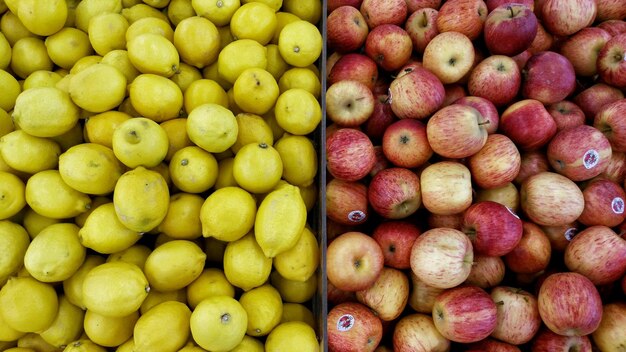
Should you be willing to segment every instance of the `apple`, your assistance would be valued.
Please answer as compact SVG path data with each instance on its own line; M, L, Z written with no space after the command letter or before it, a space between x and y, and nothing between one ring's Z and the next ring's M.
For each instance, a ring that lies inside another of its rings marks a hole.
M470 273L473 260L473 250L471 242L467 236L461 231L449 228L434 228L426 231L417 238L412 246L410 263L412 272L422 281L428 285L440 288L449 288L457 286L465 281Z
M626 18L626 8L623 3L619 0L597 0L597 14L596 19L597 21L614 20L620 20Z
M412 52L412 44L411 39L407 32L401 27L394 24L382 24L372 29L367 36L364 49L365 54L375 61L384 71L393 71L398 69L404 65L410 59Z
M564 100L559 102L551 104L546 107L548 111L555 121L557 128L557 132L567 128L573 127L585 124L586 119L585 114L580 107L574 103L568 100Z
M519 217L504 205L491 201L481 201L473 204L465 211L464 215L463 232L470 238L475 253L490 256L502 256L508 253L516 247L522 236L522 222Z
M387 94L383 95L379 95L375 98L374 105L374 110L366 122L362 126L365 133L374 141L381 141L387 128L393 123L398 120L395 116L391 108L391 104Z
M516 214L519 210L519 192L516 186L511 181L499 187L487 189L477 189L474 197L475 202L482 201L493 201L501 204L512 210Z
M545 27L539 21L537 29L537 34L535 37L528 50L533 55L537 53L550 50L553 46L555 42L555 37L545 29Z
M508 0L485 0L488 10L489 13L493 11L496 8L500 6L512 3L515 3L524 5L530 9L532 12L534 9L534 0L519 0L512 2L514 1Z
M566 225L576 220L580 215L584 208L584 198L582 192L576 183L564 176L554 172L546 171L528 177L522 184L520 190L520 194L521 208L529 219L538 225L555 226Z
M603 308L603 315L600 325L597 330L592 333L592 339L601 351L618 351L626 346L626 330L624 330L624 326L626 326L626 303L622 302L606 303Z
M565 250L564 257L564 261L569 270L579 273L583 275L596 285L602 285L611 283L620 279L626 272L626 241L617 235L611 228L601 225L597 225L588 227L578 233L569 243Z
M577 76L589 77L594 76L597 72L597 62L598 54L602 48L611 37L611 35L603 29L595 27L588 27L583 29L566 39L560 46L560 54L567 58L571 63Z
M562 55L552 51L545 51L534 54L528 61L524 69L521 91L524 98L531 99L535 99L545 104L550 104L558 102L565 99L574 91L576 82L576 76L572 65L567 58Z
M488 12L486 4L483 0L447 0L439 9L439 14L436 21L439 33L452 31L459 32L465 35L472 41L478 38L482 32L483 28Z
M493 288L490 293L492 299L495 303L497 308L497 320L496 327L490 336L500 340L515 345L520 345L529 342L536 334L539 330L542 322L539 313L537 303L537 298L532 294L522 289L506 286L499 286Z
M557 36L568 36L573 34L586 27L589 27L595 20L597 12L597 7L596 0L579 0L575 1L565 0L544 0L541 9L541 17L546 28L549 32Z
M584 89L574 97L573 102L577 104L585 114L588 121L593 121L598 112L600 112L605 105L612 103L624 98L624 93L619 89L604 83L597 83Z
M462 98L468 96L464 85L460 83L455 83L453 84L449 84L445 85L445 97L443 102L442 107L448 106L454 103L458 100Z
M422 281L411 271L410 273L411 279L411 287L408 304L412 309L419 313L431 314L435 299L444 289L431 286Z
M383 250L385 266L398 269L410 269L410 263L411 249L415 241L421 233L420 229L414 224L407 221L393 220L379 223L373 230L372 236L378 243Z
M391 82L389 89L392 110L397 117L401 119L409 118L416 119L423 119L428 117L438 110L442 104L445 96L445 90L443 85L436 75L424 68L416 67L403 69L400 74Z
M517 185L521 185L524 180L528 177L537 173L545 171L549 171L550 166L547 157L544 152L536 150L521 153L521 159L520 170L517 176L514 181Z
M614 20L606 20L601 22L596 26L599 28L603 29L613 36L615 36L622 33L626 33L626 21L622 20L616 20L618 19Z
M476 286L485 289L499 285L504 279L506 269L504 263L500 257L481 255L478 254L474 256L474 262L468 278L465 280L464 284Z
M504 110L500 116L500 132L508 137L523 151L537 150L547 144L557 132L557 128L556 123L545 107L542 102L534 99L525 99L516 102L510 105Z
M492 55L481 61L471 72L468 83L468 90L470 95L475 96L482 97L490 101L497 107L503 106L510 103L518 94L521 84L521 73L515 61L508 56L500 55Z
M336 51L334 52L328 56L327 61L326 70L326 74L327 78L329 76L331 71L335 64L335 63L344 55Z
M369 307L382 321L391 321L399 317L407 304L409 295L409 280L406 274L401 270L387 267L383 267L382 271L375 282L367 288L356 292L356 297L359 302Z
M609 162L605 171L596 178L607 179L619 184L623 184L626 174L626 154L619 152L613 151L611 158Z
M331 121L342 127L355 127L364 123L370 116L374 109L375 99L371 90L364 84L358 81L352 80L341 80L329 86L326 91L326 112Z
M328 13L330 13L336 9L342 6L351 6L358 9L360 6L362 2L362 0L328 0L327 3L327 9Z
M407 4L409 14L411 14L423 8L429 8L438 9L441 5L442 0L405 0Z
M341 290L334 286L330 281L326 280L327 282L327 299L330 305L337 305L341 303L348 302L352 302L356 301L356 295L355 291L347 291Z
M521 157L519 151L511 139L502 134L495 133L488 136L486 143L480 150L468 158L468 166L475 184L484 189L488 189L501 187L514 180L519 172L521 164Z
M584 210L577 220L582 224L587 226L602 225L610 227L614 227L619 225L626 219L626 215L624 211L626 198L626 193L621 185L611 180L598 179L590 182L583 190L583 194L585 201Z
M593 125L604 134L609 141L613 150L617 152L626 152L626 122L623 117L626 112L626 99L623 98L607 104L600 108L593 120Z
M462 78L469 72L473 65L474 59L474 47L470 39L465 35L460 32L441 32L430 41L424 50L422 62L424 67L434 73L442 83L447 84L458 82Z
M394 328L392 337L393 345L393 351L398 352L442 352L449 351L451 342L441 335L435 326L432 317L425 314L414 313L402 317L397 323Z
M493 103L487 99L482 97L474 96L466 96L460 98L454 102L455 104L466 105L473 107L481 114L486 123L485 126L488 134L496 133L499 123L499 115L497 109Z
M520 71L524 68L527 62L533 54L529 49L528 49L516 55L511 57L516 63Z
M538 310L544 324L552 331L560 335L569 336L586 336L596 330L600 323L602 316L602 302L598 291L592 282L583 275L573 272L563 272L549 275L543 281L538 292Z
M531 222L524 221L522 236L517 246L503 257L506 267L512 272L520 274L536 274L546 269L550 263L552 246L549 239L542 229L537 225Z
M532 344L531 350L534 352L570 352L574 351L581 352L592 352L592 346L588 336L563 336L544 328L536 336Z
M490 11L486 19L483 32L485 44L492 55L500 55L513 56L521 53L529 48L537 34L538 21L531 8L523 4L511 3L505 3Z
M340 128L327 138L326 145L326 151L327 169L333 177L350 181L355 181L363 178L370 172L376 161L373 144L366 134L358 130L350 128Z
M373 89L374 85L378 78L378 67L372 59L365 55L357 53L346 53L337 60L330 71L328 78L328 84L331 85L340 81L347 80L351 80L358 81L366 85L368 88Z
M626 32L612 37L603 47L598 54L597 63L598 73L603 82L621 89L626 88Z
M540 226L550 241L550 245L553 251L561 253L564 252L570 241L577 235L580 230L581 225L577 222L574 222L566 224L557 226Z
M422 203L427 210L434 214L445 215L457 214L466 210L472 204L472 193L471 174L468 168L464 165L458 162L452 161L440 161L426 167L422 172L420 178Z
M418 53L423 54L426 47L433 38L439 34L436 24L436 19L438 15L438 11L435 8L425 7L416 10L410 14L405 23L404 28L409 35L412 41L414 51Z
M357 291L362 290L372 285L378 277L384 265L384 256L381 248L373 238L363 233L354 231L350 231L340 235L328 244L327 253L327 276L329 281L336 287L341 290L348 291Z
M345 302L332 307L328 313L326 325L328 333L327 336L328 350L338 352L351 352L374 351L381 341L383 332L382 322L369 308L362 304L357 302Z
M521 352L520 348L517 346L490 338L487 338L482 340L468 345L469 350L464 350L467 352L471 351L478 352Z
M385 24L402 25L406 20L408 13L408 8L405 0L363 0L360 7L360 10L370 29Z
M446 158L463 158L468 157L476 153L485 145L488 136L482 116L475 108L466 105L452 104L437 111L428 121L426 127L426 132L429 144L434 152Z
M477 342L487 337L495 330L497 322L497 308L489 294L479 287L473 286L461 286L449 289L443 292L436 298L432 314L435 325L438 331L446 338L455 342L466 343Z
M348 181L337 179L331 179L326 186L326 213L329 218L339 223L347 225L356 225L364 223L368 218L367 185L357 181Z
M425 124L418 120L410 119L404 119L391 123L384 132L382 140L382 149L385 156L391 163L398 167L413 168L421 166L433 156L433 150L428 142Z
M402 219L414 214L421 205L420 182L419 177L412 171L405 168L393 167L379 171L371 180L368 187L368 199L369 203L376 213L388 219Z
M443 215L430 212L428 212L427 223L429 228L445 227L452 228L459 230L461 230L463 221L463 212L460 213Z
M383 153L382 146L378 145L374 147L375 154L376 158L376 161L373 168L370 171L369 175L370 177L374 177L377 173L391 166L391 164L386 158Z
M354 7L345 5L333 10L328 16L326 20L327 32L327 46L332 50L344 53L355 51L363 45L369 32L368 25L360 11Z

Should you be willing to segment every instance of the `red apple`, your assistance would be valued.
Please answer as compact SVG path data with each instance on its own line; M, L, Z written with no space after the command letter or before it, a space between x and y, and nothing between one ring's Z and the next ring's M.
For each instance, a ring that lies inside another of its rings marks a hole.
M581 125L585 124L585 115L583 111L574 103L570 101L564 100L547 106L547 110L551 115L555 121L557 126L557 131L560 131L564 129Z
M550 50L553 46L555 42L554 36L546 30L544 26L539 21L537 29L537 34L535 37L528 50L533 55L537 53ZM535 15L537 12L535 9Z
M482 32L483 28L488 12L486 4L483 0L450 0L443 3L439 10L439 14L437 20L437 26L440 33L451 31L459 32L467 36L470 40L474 40L478 38Z
M474 47L470 39L465 35L461 33L452 31L453 32L441 32L430 41L424 50L422 62L424 67L434 73L442 83L447 84L458 82L469 72L473 65L474 59Z
M596 330L600 323L602 315L602 302L598 291L592 282L583 275L573 272L565 272L548 275L541 285L538 294L538 309L543 322L550 330L560 335L569 336L586 336Z
M385 156L390 162L399 167L412 168L418 167L422 165L431 158L433 151L428 141L426 131L426 126L421 121L412 119L403 119L395 122L389 125L385 131L382 140L382 149Z
M374 147L375 154L376 158L376 161L373 167L370 171L369 175L370 177L374 177L377 173L389 167L390 167L391 163L387 160L383 153L382 146L378 145Z
M622 20L614 19L616 20L606 20L601 22L596 26L608 32L611 36L615 36L622 33L626 33L626 21Z
M531 8L523 4L511 3L505 3L490 11L484 25L484 41L489 51L494 55L500 55L513 56L521 53L529 48L537 34L538 21Z
M494 55L486 58L477 65L471 72L468 83L468 90L470 95L482 97L490 101L496 106L503 106L511 102L517 95L519 91L521 83L521 73L515 61L508 56L500 55Z
M598 74L603 81L608 84L622 89L626 87L626 32L613 37L609 40L607 42L599 52L597 62Z
M544 152L536 150L534 151L529 151L521 153L521 161L520 170L517 176L514 181L516 184L521 185L524 180L528 177L537 173L549 170L549 163L547 157Z
M355 181L363 178L370 172L376 161L375 155L372 143L365 133L355 129L349 128L340 128L327 138L326 147L326 152L327 168L333 177L350 181Z
M620 20L626 18L626 6L619 0L597 0L597 14L596 19L597 21L614 20Z
M481 201L493 201L501 204L512 210L516 214L519 210L519 192L516 186L511 182L509 182L500 187L487 189L476 189L475 200L476 202Z
M364 53L375 61L380 68L387 71L393 71L398 69L404 65L409 59L412 53L412 44L410 36L403 28L393 24L384 24L376 27L371 30L366 39Z
M331 121L340 126L347 127L355 127L364 123L370 116L374 109L375 99L371 90L364 84L358 81L352 80L341 80L329 86L326 91L326 112Z
M541 227L544 232L550 241L550 245L553 251L558 252L564 252L570 241L577 235L580 230L581 225L577 222L573 222L567 224L555 226L543 226Z
M510 252L506 254L503 258L507 268L513 272L523 274L536 274L547 268L550 262L551 256L551 244L549 239L541 228L532 222L523 221L523 231L521 239L517 246Z
M520 71L524 68L527 62L533 54L529 49L528 49L518 54L512 57L512 58L516 63Z
M363 45L369 32L368 25L360 12L357 8L350 6L342 6L330 12L326 20L327 30L327 41L328 47L332 50L344 53L355 51Z
M499 115L497 109L494 104L490 101L484 98L476 96L466 96L454 101L455 104L466 105L473 107L479 111L485 121L489 121L485 125L488 134L496 133L499 123Z
M541 326L541 318L539 314L537 303L537 299L533 294L518 288L503 286L499 286L492 289L490 294L497 307L497 322L496 327L491 336L499 340L515 345L520 345L529 342L535 335Z
M355 291L347 291L341 290L334 286L331 282L327 280L327 299L330 305L337 305L341 303L348 302L352 302L356 301L356 296Z
M408 301L409 293L409 280L407 276L403 271L394 268L384 267L377 279L372 285L365 289L356 292L356 297L359 302L369 307L382 321L391 321L399 317L403 311Z
M605 44L612 36L603 29L595 27L588 27L582 29L578 32L565 40L560 47L560 53L570 61L574 68L576 75L580 76L589 77L594 76L597 72L597 58L599 52Z
M567 58L562 55L552 51L545 51L534 54L528 61L524 69L524 77L521 90L523 96L528 99L535 99L545 104L550 104L558 102L565 99L574 91L576 82L576 76L572 65Z
M626 152L626 122L623 117L626 112L626 99L622 98L607 104L600 108L594 119L593 124L596 128L602 132L610 142L612 149L617 152Z
M327 3L327 9L328 13L332 12L333 11L337 8L343 6L351 6L357 8L359 8L362 2L362 0L328 0Z
M338 352L353 352L374 351L379 344L382 338L383 329L381 320L366 306L357 302L345 302L332 307L328 313L327 319L328 341L328 350Z
M436 19L438 15L438 11L434 8L427 7L418 9L411 13L405 23L404 28L409 35L412 41L414 51L418 53L423 53L429 42L439 33L436 24Z
M411 222L395 220L396 221L387 221L379 223L373 231L372 236L378 243L383 250L384 258L384 263L386 266L398 269L406 269L410 268L410 263L411 249L415 241L421 232L417 226Z
M383 267L384 261L384 256L381 248L373 238L363 233L352 231L340 235L330 242L327 249L327 276L329 281L336 287L341 290L348 291L357 291L362 290L372 285L378 277Z
M606 303L603 309L603 316L600 325L597 330L592 333L592 339L601 351L618 351L626 346L626 331L623 326L626 326L626 303L622 302Z
M397 117L401 119L408 118L419 119L423 119L428 117L438 110L442 104L445 96L445 90L443 85L439 79L431 72L423 68L416 67L403 70L391 83L389 89L392 110Z
M597 12L597 7L596 0L579 0L575 1L565 0L544 0L541 9L541 17L546 28L551 33L558 36L568 36L575 33L584 28L589 26L594 22Z
M473 252L472 245L468 237L463 233L457 230L449 228L433 228L423 233L415 240L411 252L411 270L419 279L428 285L440 288L449 288L454 287L464 282L470 273L473 259Z
M443 227L453 228L461 231L463 219L463 213L452 214L444 215L436 214L429 211L427 219L427 223L429 228Z
M458 162L452 161L441 161L430 165L424 168L420 176L422 202L424 206L429 212L440 215L445 215L458 214L466 210L472 204L472 193L471 174L468 168L464 165Z
M420 9L425 8L429 8L438 9L440 6L442 1L440 0L405 0L407 4L409 14L410 14L419 10Z
M552 172L543 172L530 176L522 183L520 191L521 207L530 220L539 225L552 226L566 225L576 220L580 215L584 208L584 198L582 192L576 184L571 180L559 174Z
M462 98L468 96L464 85L459 83L454 83L456 84L451 84L445 85L445 97L443 102L442 107L448 106L454 103L458 100Z
M469 275L464 284L471 285L486 289L499 285L504 279L506 269L504 263L500 257L481 255L475 255L473 264Z
M497 310L496 305L487 292L480 288L475 286L460 286L443 291L436 299L432 313L434 322L437 329L443 336L452 341L463 343L477 342L487 337L495 330L497 321Z
M613 151L611 158L609 162L605 171L596 178L606 179L610 180L621 185L623 184L626 173L626 154L619 152Z
M435 327L432 317L424 314L415 313L404 316L398 321L393 332L393 350L396 352L424 352L447 351L450 349L450 341L443 337Z
M515 179L519 172L521 163L521 157L516 145L506 136L498 133L489 135L485 144L478 152L469 157L468 164L473 179L476 185L484 189L489 189L503 186Z
M514 345L504 342L499 341L491 338L487 338L482 340L468 345L469 349L465 352L473 351L478 352L478 351L483 352L521 352L520 348Z
M389 219L403 219L415 213L421 204L420 183L419 177L411 170L404 168L393 167L382 170L375 175L371 180L368 187L368 201L372 208L380 215Z
M626 193L620 185L610 180L604 180L600 179L590 182L583 190L583 194L585 201L585 206L583 212L578 219L579 222L587 226L602 225L610 227L614 227L622 223L626 218L624 211L624 206L626 198Z
M408 8L405 0L363 0L360 7L360 10L368 25L372 29L380 25L387 24L402 25L406 20L408 13Z
M532 352L570 352L574 351L581 352L592 352L592 346L588 336L565 336L559 335L547 329L542 329L535 338L532 344Z
M365 55L357 53L348 53L343 55L335 62L330 71L328 79L328 84L330 85L343 80L353 80L358 81L364 84L369 88L372 89L378 78L378 68L376 64L372 59Z
M584 112L588 121L593 121L598 112L600 112L605 105L612 103L624 98L624 94L618 89L603 83L597 83L583 90L574 97L573 102L577 104Z
M375 98L374 105L374 110L366 122L362 126L365 133L373 140L378 141L382 140L384 134L387 128L393 123L398 120L395 116L391 108L391 104L387 94L383 95L379 95Z
M502 204L490 201L481 201L473 204L465 211L464 216L463 232L470 238L475 253L491 256L502 256L508 253L516 247L520 240L522 235L522 222L518 216Z
M326 215L331 219L339 223L347 225L356 225L364 223L368 218L367 185L357 181L346 181L338 179L332 179L326 186Z
M431 286L422 281L411 271L410 273L412 286L410 292L408 304L412 309L419 313L431 314L435 299L444 289Z
M557 128L556 123L544 106L540 101L532 99L524 99L516 102L508 106L500 116L500 129L503 134L507 136L523 151L537 150L547 144L557 132Z
M472 155L479 151L486 143L488 134L484 125L485 123L480 113L472 107L465 105L453 104L437 111L428 121L426 126L426 130L428 141L434 152L444 157L451 158L464 158Z
M496 8L502 5L513 3L513 2L512 0L485 0L488 10L488 12L491 12ZM518 0L514 2L514 3L518 3L527 6L529 9L534 10L534 1L532 0Z
M335 64L335 63L344 55L338 52L334 52L328 56L327 61L326 70L326 74L327 78L329 76L331 71Z

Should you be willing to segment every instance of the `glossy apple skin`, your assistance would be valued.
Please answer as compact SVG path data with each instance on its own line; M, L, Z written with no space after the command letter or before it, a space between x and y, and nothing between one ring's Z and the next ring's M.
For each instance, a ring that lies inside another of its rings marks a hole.
M428 117L438 110L444 101L445 93L444 87L440 80L431 72L421 67L414 67L402 71L391 83L389 89L392 110L397 117L401 119L407 118L418 119L424 119Z
M370 29L380 25L387 24L402 25L405 21L408 14L408 8L405 0L363 0L360 7L360 10L367 22Z
M545 171L549 171L550 166L547 157L543 151L535 150L536 151L522 152L521 155L521 161L520 170L514 181L517 185L521 185L526 178L537 173Z
M376 161L374 150L371 140L362 132L358 130L350 128L340 128L327 138L326 148L327 168L333 177L349 181L355 181L363 178L370 172Z
M620 20L626 18L626 7L621 1L617 0L597 0L597 14L596 19L597 21L616 20Z
M424 314L414 313L403 317L398 321L394 329L392 338L393 344L393 351L398 352L418 352L441 351L449 350L450 346L450 341L443 337L436 328L431 317Z
M552 51L544 51L534 54L528 61L524 69L524 76L521 89L522 94L525 98L538 100L545 104L550 104L558 102L567 98L574 90L576 86L576 77L574 68L567 58L562 55Z
M368 25L359 10L351 6L343 6L336 9L329 14L327 18L327 38L329 49L343 53L355 51L363 45L369 31Z
M444 289L431 286L422 281L411 271L410 273L411 281L411 287L408 305L418 313L431 314L435 299Z
M456 229L461 231L463 219L463 213L450 214L446 215L437 214L430 212L427 218L427 223L430 228L443 227L447 227Z
M551 50L554 46L556 41L554 35L547 31L540 21L537 28L537 33L535 37L528 50L532 55L536 54L540 52Z
M558 132L564 129L581 125L585 124L586 119L585 114L579 106L570 101L564 100L547 106L547 110L556 122Z
M423 67L431 71L439 78L442 83L447 84L457 83L469 72L472 67L474 62L475 52L474 46L469 38L463 34L458 32L442 32L432 39L425 48L422 58ZM454 60L454 64L450 64L450 60Z
M592 345L588 336L563 336L555 333L544 327L536 336L532 344L532 352L567 352L571 351L588 352L592 352Z
M577 104L583 111L588 121L594 121L595 116L602 110L605 105L612 103L624 98L624 93L619 89L603 83L597 83L583 90L574 97L573 102Z
M362 0L328 0L327 3L328 13L332 12L333 11L337 8L343 6L351 6L358 9L360 6L362 2Z
M487 99L481 97L475 96L466 96L454 101L455 104L466 105L473 107L479 111L486 123L485 125L488 134L496 133L499 123L499 114L497 109L493 103Z
M425 8L429 8L438 9L441 5L442 0L406 0L407 5L409 14L410 14L419 10L420 9Z
M559 36L568 36L577 32L582 29L591 25L595 20L597 12L597 5L595 0L580 0L576 1L560 0L544 0L541 9L541 17L547 29L553 34Z
M518 288L507 286L499 286L492 289L490 294L497 307L497 320L496 329L492 332L491 336L505 342L515 345L520 345L529 342L535 335L541 327L541 318L539 314L537 303L537 298L532 294L524 290Z
M364 304L374 311L379 318L384 321L392 321L399 317L403 311L408 301L410 284L407 275L401 270L384 266L376 281L366 289L356 292L356 297L359 302Z
M411 222L399 220L380 222L373 231L372 236L379 244L383 250L384 256L384 263L386 266L398 269L410 269L410 261L411 249L415 241L421 233L420 229L416 225Z
M518 245L522 235L522 222L519 217L502 204L491 201L481 201L473 204L465 211L464 216L463 232L466 233L472 242L475 253L491 256L502 256L508 253Z
M525 99L515 102L507 107L500 117L500 129L502 133L506 135L523 151L537 150L547 144L557 132L557 128L556 123L544 106L542 102L532 99Z
M573 66L577 76L590 77L597 73L597 61L598 53L611 37L611 35L603 29L595 27L588 27L581 30L564 41L560 47L559 52L569 60Z
M486 289L499 285L504 278L506 270L504 263L500 257L481 255L475 255L470 273L464 284L471 285Z
M404 28L411 38L413 45L413 50L419 53L423 53L426 47L431 40L439 34L436 24L436 19L438 15L438 10L427 7L418 9L410 14L405 23Z
M506 135L496 133L488 136L486 143L478 152L469 157L468 164L473 179L476 185L483 189L491 189L501 187L514 180L519 172L521 164L521 156L515 144Z
M371 207L380 215L389 219L403 219L415 213L421 204L420 181L418 176L411 170L404 168L393 167L382 170L375 175L371 180L368 187L368 201Z
M516 214L519 210L520 205L519 198L519 192L515 184L511 182L509 182L500 187L487 189L476 189L475 201L493 201L504 205L510 209Z
M563 272L549 275L541 284L538 295L538 309L543 322L551 330L559 335L570 336L582 336L587 335L596 330L600 323L602 316L602 303L599 292L591 281L583 275L573 272Z
M599 179L606 179L614 182L620 185L623 185L626 173L626 155L622 152L617 152L613 151L612 155L606 170L596 178Z
M328 336L328 349L335 352L346 351L374 351L382 339L383 329L381 320L366 306L357 302L346 302L337 305L330 309L327 316Z
M622 20L616 20L606 20L601 22L596 26L608 32L611 36L615 36L622 33L626 33L626 21Z
M512 251L506 254L503 258L507 268L513 272L523 274L536 274L547 268L550 262L552 252L550 240L539 226L531 222L523 221L523 232L519 243Z
M626 33L622 33L613 37L609 40L607 42L599 52L597 61L598 69L598 73L601 79L606 83L612 86L622 89L626 88L626 60L623 59L626 57Z
M514 345L491 338L487 338L478 342L469 344L468 347L469 349L465 351L468 352L472 351L479 352L477 351L485 352L521 352L520 348Z
M395 122L388 126L383 135L382 142L382 146L385 157L395 165L400 167L411 168L419 167L428 161L433 154L433 150L428 142L425 124L419 120L409 119L404 119Z
M492 102L495 106L500 107L507 105L515 99L521 87L522 77L519 68L513 59L507 56L501 55L493 55L484 59L475 67L471 71L468 83L468 90L470 95L482 97Z
M597 330L592 333L592 339L599 348L604 351L617 350L626 344L626 332L623 327L626 326L626 303L622 302L606 303L603 309L603 318Z
M459 32L465 35L471 40L477 39L480 35L483 29L488 12L486 4L483 0L450 0L443 3L439 10L439 14L437 20L437 26L440 33L451 31Z
M585 207L578 220L582 224L587 226L602 225L610 227L615 227L622 223L626 218L624 206L626 199L626 193L621 185L613 181L606 179L592 180L583 190L583 194L585 201Z
M410 58L412 53L412 44L410 36L403 28L393 24L382 24L372 29L366 39L364 50L365 54L375 61L379 67L386 71L393 71L398 69L404 65Z
M391 166L391 164L386 158L382 150L382 146L378 145L374 147L375 154L376 158L376 161L373 168L370 171L369 175L370 177L374 177L377 173Z
M332 67L329 74L328 81L329 86L337 82L344 80L353 80L358 81L366 85L368 88L373 89L374 85L378 78L378 67L372 59L365 55L357 53L347 53L339 58Z
M483 35L486 46L493 55L501 55L514 56L528 49L532 43L537 33L538 22L536 17L532 10L528 6L521 4L514 4L508 3L499 6L489 12L484 27Z
M360 232L351 231L340 235L333 240L328 246L327 251L327 260L328 268L327 272L328 280L336 287L341 290L348 291L357 291L365 289L375 282L381 271L384 265L384 256L382 250L376 241L369 236Z
M375 143L381 141L386 129L393 123L398 120L394 115L387 95L379 95L375 97L374 110L366 122L362 126L363 130L370 138Z
M364 123L371 115L374 109L375 99L371 90L364 84L358 81L346 80L342 80L329 86L326 91L326 109L327 117L333 122L343 127L357 127Z
M528 177L522 184L520 190L521 205L522 209L528 218L538 225L551 226L557 226L566 225L576 220L580 215L584 208L584 198L582 192L576 183L562 175L552 172L546 171Z
M426 130L428 141L434 152L444 157L451 158L463 158L468 157L476 153L485 145L488 136L482 116L477 110L469 106L457 104L452 104L437 111L428 121L426 125Z
M338 179L331 179L326 186L326 194L327 216L337 222L346 225L356 225L364 223L368 218L367 187L365 184L355 181L346 181Z
M607 104L602 107L595 116L593 124L598 130L602 131L610 142L613 151L620 152L626 152L626 122L623 117L626 112L626 99L623 98Z
M462 213L472 204L472 193L471 174L469 169L461 163L453 161L439 161L424 168L420 176L422 202L425 208L432 213L440 215L449 215Z

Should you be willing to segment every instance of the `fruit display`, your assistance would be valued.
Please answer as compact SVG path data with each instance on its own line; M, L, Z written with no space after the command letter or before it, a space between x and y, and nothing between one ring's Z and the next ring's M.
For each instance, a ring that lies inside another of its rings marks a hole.
M626 176L624 127L626 123L626 2L615 0L327 0L326 124L325 128L327 247L325 255L327 280L327 338L329 351L487 351L626 351L626 215L624 211Z
M324 232L321 224L320 150L323 121L321 67L324 61L323 4L320 0L0 0L0 291L0 351L18 352L141 351L147 352L248 351L320 351L324 333L321 315L321 255Z

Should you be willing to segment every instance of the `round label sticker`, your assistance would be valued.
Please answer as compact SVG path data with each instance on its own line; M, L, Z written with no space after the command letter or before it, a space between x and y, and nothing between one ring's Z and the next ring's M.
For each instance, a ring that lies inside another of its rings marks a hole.
M586 152L585 153L583 157L583 164L586 169L590 169L594 167L598 164L600 158L598 153L595 149L591 149Z
M624 204L624 200L620 197L616 197L612 200L611 205L611 207L614 213L617 214L623 214L625 205Z
M506 207L507 209L512 215L518 219L520 219L518 215L509 207Z
M338 319L337 324L337 330L342 331L347 331L351 329L354 325L355 321L355 319L352 315L348 314L345 314Z
M359 210L353 210L355 211L351 211L348 215L348 220L352 222L362 222L366 217L365 213L363 211Z
M570 241L574 238L577 233L577 228L569 228L565 231L564 236L568 241Z

